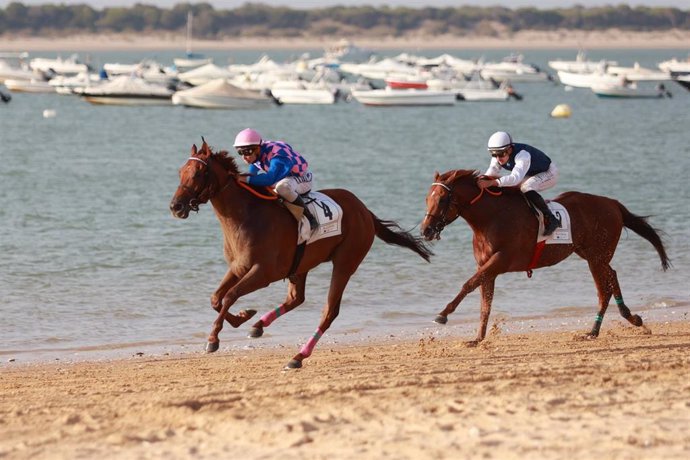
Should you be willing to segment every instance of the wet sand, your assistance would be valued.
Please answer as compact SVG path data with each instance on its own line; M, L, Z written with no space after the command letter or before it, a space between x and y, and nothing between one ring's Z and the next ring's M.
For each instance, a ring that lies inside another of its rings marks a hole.
M359 458L436 459L479 458L511 459L524 458L686 459L690 457L690 321L650 323L647 329L633 328L610 315L605 321L601 338L592 341L572 332L505 333L496 322L486 341L476 348L466 346L459 337L425 337L419 340L390 340L362 345L320 345L301 370L284 372L283 367L296 350L287 348L225 351L212 355L141 357L111 361L45 364L0 363L0 458L22 459L63 458L217 458L346 459Z

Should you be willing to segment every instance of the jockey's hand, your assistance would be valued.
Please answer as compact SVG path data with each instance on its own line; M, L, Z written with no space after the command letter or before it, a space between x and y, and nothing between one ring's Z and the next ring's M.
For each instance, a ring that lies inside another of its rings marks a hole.
M237 180L244 183L248 183L248 179L250 175L251 174L247 174L243 173L238 175Z
M484 189L490 187L498 186L498 181L495 179L484 178L480 178L477 182L477 184L480 189Z

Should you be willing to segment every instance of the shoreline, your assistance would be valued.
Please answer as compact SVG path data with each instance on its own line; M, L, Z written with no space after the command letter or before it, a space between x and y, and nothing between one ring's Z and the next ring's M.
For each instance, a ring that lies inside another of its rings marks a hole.
M359 37L351 39L352 43L358 46L375 50L405 49L412 50L437 49L466 49L470 50L493 49L527 50L548 49L675 49L688 50L690 41L690 31L680 30L645 32L634 32L614 29L605 31L521 31L514 34L503 34L496 36L451 36ZM130 34L83 34L59 37L32 37L0 36L0 51L110 51L133 50L185 50L185 38L178 34L135 35ZM193 40L195 50L251 50L274 49L295 50L322 49L336 44L341 37L313 37L307 38L277 37L255 38L248 38L213 40Z
M549 459L572 458L684 459L690 447L690 392L686 371L690 365L690 321L648 323L648 331L612 320L597 340L585 340L571 332L532 332L524 334L505 334L498 325L478 347L468 347L458 339L430 337L364 345L321 345L300 371L280 371L294 350L241 350L189 357L137 357L117 361L44 364L0 369L0 457L15 458L276 458L291 459L314 458L345 459L350 458L449 459L454 458Z
M98 345L69 346L62 348L40 347L36 349L0 350L0 371L6 367L37 366L58 363L66 365L81 363L101 363L135 358L162 359L169 357L184 359L205 354L204 331L197 331L194 339L166 339L162 337L155 340L125 343L107 343ZM316 349L335 346L382 345L404 341L413 341L432 336L437 339L464 341L472 339L476 334L479 319L473 315L458 315L445 325L436 325L430 318L418 319L409 324L392 325L382 329L361 328L357 330L339 329L337 324L323 336ZM503 334L512 335L535 333L561 333L584 334L591 329L595 309L587 307L557 309L549 314L514 316L494 311L489 328L500 328ZM276 336L268 335L259 339L248 338L244 329L227 331L221 337L221 352L252 352L256 350L296 352L307 336L293 329L293 332L284 332ZM637 308L634 313L641 315L645 323L670 323L690 320L690 304L682 302L659 308ZM614 324L622 320L615 309L610 308L605 321Z

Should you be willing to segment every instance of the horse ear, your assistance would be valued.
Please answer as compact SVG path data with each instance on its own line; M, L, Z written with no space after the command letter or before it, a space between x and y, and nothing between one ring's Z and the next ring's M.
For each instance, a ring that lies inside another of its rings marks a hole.
M441 175L440 174L438 171L435 171L434 176L434 181L437 182L438 182L439 179Z
M207 145L207 144L204 137L202 136L201 135L202 143L202 149L203 147L203 146Z
M196 156L197 152L197 148L195 144L193 144L191 150L191 156Z

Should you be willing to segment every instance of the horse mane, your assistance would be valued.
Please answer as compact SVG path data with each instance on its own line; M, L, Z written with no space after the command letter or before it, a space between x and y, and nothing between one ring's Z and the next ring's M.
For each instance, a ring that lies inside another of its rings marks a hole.
M222 150L217 152L212 152L211 156L215 160L221 164L224 169L232 176L237 176L240 172L236 162L234 158L229 155L228 151Z
M471 181L476 181L480 174L478 170L464 170L461 169L457 170L451 170L439 175L437 181L448 183L454 183L455 181L467 178L473 180Z

